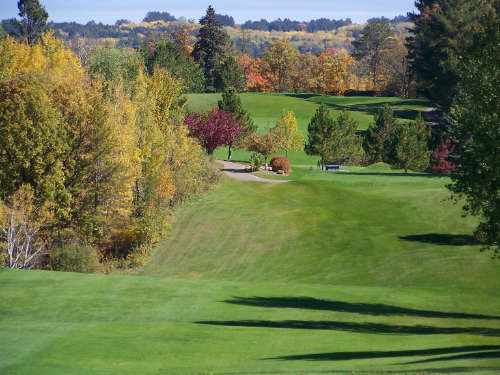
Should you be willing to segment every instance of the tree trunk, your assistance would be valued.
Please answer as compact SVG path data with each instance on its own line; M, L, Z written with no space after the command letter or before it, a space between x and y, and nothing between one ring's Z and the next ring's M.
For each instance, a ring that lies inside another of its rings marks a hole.
M231 161L232 153L232 144L231 142L228 146L228 155L227 160L230 161Z

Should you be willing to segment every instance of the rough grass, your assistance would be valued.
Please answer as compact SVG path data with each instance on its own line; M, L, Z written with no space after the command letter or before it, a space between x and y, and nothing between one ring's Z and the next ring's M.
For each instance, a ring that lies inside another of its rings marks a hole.
M276 120L280 118L283 109L293 110L297 118L299 131L307 136L307 126L319 104L325 104L331 109L333 116L337 116L340 110L348 109L353 118L358 122L360 130L365 130L373 120L373 116L382 105L389 104L394 110L396 116L402 121L415 119L418 114L427 108L428 102L421 100L415 100L390 97L335 97L312 94L286 94L264 93L242 93L241 97L243 105L259 128L259 132L264 132L275 125ZM205 111L217 105L217 101L221 98L221 94L190 94L187 107L191 111ZM302 151L288 153L292 164L299 165L315 165L318 157L309 157ZM239 150L233 153L233 160L248 160L249 154L243 150ZM217 158L227 158L227 152L225 148L219 148L215 154Z

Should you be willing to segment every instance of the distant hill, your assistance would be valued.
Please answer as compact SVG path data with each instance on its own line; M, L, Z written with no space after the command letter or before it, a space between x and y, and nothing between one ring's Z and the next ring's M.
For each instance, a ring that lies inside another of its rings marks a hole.
M218 14L217 18L224 26L234 43L235 53L247 53L253 57L263 52L267 42L279 39L287 39L301 53L311 52L316 53L327 47L343 48L350 49L352 41L359 37L363 25L353 24L349 18L342 20L332 20L324 18L307 22L293 21L289 19L280 19L269 22L264 19L257 21L248 21L241 25L236 25L232 16ZM85 24L80 24L75 22L49 23L49 27L54 30L57 36L67 42L71 46L84 40L92 45L110 44L118 46L138 48L144 40L151 38L157 38L164 34L174 31L181 25L187 26L194 40L200 26L192 20L188 21L183 17L177 18L167 12L148 12L141 23L136 23L123 19L118 20L114 25L109 25L92 21ZM405 16L398 16L393 19L381 18L385 21L392 24L397 34L406 34L410 24ZM12 20L4 20L0 23L4 31L8 34L12 29Z

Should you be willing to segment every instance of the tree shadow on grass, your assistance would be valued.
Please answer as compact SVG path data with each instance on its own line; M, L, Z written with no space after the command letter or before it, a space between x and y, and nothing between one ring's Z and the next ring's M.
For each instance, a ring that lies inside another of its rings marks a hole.
M284 95L286 96L306 100L311 98L321 96L320 94L306 93L288 93Z
M379 316L402 315L429 318L466 319L477 319L500 320L500 316L495 316L454 312L447 312L413 309L382 304L344 302L340 301L334 301L305 297L233 297L233 299L222 301L226 303L249 306L273 308L292 308L314 310L321 310Z
M420 173L408 172L410 173L392 172L354 172L350 171L343 174L346 175L371 176L395 177L413 177L436 178L449 178L449 175L443 174Z
M271 358L265 358L265 360L287 360L294 361L298 360L307 361L334 361L357 360L383 358L411 357L416 356L430 356L448 354L474 352L480 351L483 353L489 353L488 350L500 350L500 345L483 345L481 346L468 346L456 347L438 348L418 350L390 351L377 351L355 352L342 352L324 353L301 355L284 356ZM411 362L409 363L422 363L428 361Z
M389 105L391 107L397 107L407 105L428 105L426 104L421 104L425 102L401 101L397 102L387 101L388 102L368 103L364 103L349 105L341 105L333 103L323 103L332 109L341 111L346 110L360 112L365 113L372 116L376 115L381 108L385 105ZM422 114L422 111L414 109L394 109L393 111L396 118L408 120L415 120L420 112Z
M434 244L439 245L462 246L480 245L480 243L473 236L469 235L440 234L434 233L427 233L429 234L415 235L403 236L398 238L406 241L426 243Z
M495 359L500 358L500 351L484 351L480 352L463 354L452 356L441 357L404 363L405 364L418 364L423 363L438 362L456 360L484 359Z
M465 334L487 336L500 336L500 329L477 327L439 327L418 325L414 326L406 326L390 325L378 323L363 323L332 321L300 321L294 320L278 321L256 320L240 320L236 321L197 321L196 324L237 327L272 328L298 329L313 330L328 330L345 331L357 333L376 334L421 335L454 334Z

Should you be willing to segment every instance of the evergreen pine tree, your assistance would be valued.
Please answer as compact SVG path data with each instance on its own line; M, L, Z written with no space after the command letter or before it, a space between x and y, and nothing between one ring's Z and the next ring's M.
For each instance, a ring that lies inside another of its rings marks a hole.
M40 4L38 0L18 0L19 17L21 17L21 21L15 20L13 21L15 29L15 36L26 40L30 45L34 44L40 40L45 30L48 17L48 14L44 7Z
M324 164L327 151L327 146L325 140L332 131L333 127L333 120L330 115L328 108L324 105L321 105L316 111L308 126L308 140L305 146L305 152L309 155L317 155L321 156L321 162L323 166Z
M205 16L200 21L201 27L192 54L195 62L199 63L204 72L206 80L207 91L215 91L218 70L225 59L230 45L230 40L229 36L223 29L222 24L217 21L213 7L209 6Z
M228 56L230 57L226 58L223 64L220 68L217 77L216 87L218 91L225 91L230 88L234 88L237 92L241 92L245 86L245 81L243 77L243 71L239 66L236 60L233 56Z
M232 114L234 119L239 122L242 130L239 136L235 141L228 144L228 160L231 160L233 146L240 147L248 136L254 134L257 128L247 112L242 107L241 99L233 87L229 87L222 95L222 99L218 103L219 109Z
M370 125L366 133L363 146L368 157L370 163L382 162L391 163L394 158L395 145L394 135L398 125L392 109L389 105L384 105L374 117L375 123Z
M414 13L409 15L414 24L412 31L413 35L407 39L409 52L408 57L420 91L424 96L436 103L441 110L448 111L454 95L459 78L458 66L464 50L471 44L475 36L484 32L484 28L491 18L495 17L495 3L498 8L498 0L419 0L415 3L419 13Z
M396 134L395 159L392 166L403 169L407 173L409 169L417 171L423 171L429 166L430 156L430 151L427 144L429 138L423 137L418 127L411 123L400 124Z

